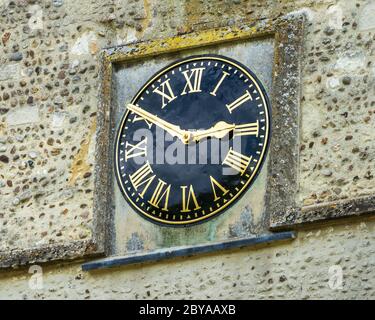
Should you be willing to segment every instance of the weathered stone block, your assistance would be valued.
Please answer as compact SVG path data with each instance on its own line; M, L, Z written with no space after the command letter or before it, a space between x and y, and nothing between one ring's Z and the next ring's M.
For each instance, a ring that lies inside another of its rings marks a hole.
M36 106L26 106L28 107L23 107L17 108L9 112L6 119L8 125L10 126L14 126L21 125L29 123L35 123L39 122L40 119L39 114L39 108Z

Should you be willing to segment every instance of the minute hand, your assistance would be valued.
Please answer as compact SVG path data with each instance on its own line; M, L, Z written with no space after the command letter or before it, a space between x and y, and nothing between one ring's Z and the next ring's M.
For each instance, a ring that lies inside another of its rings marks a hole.
M128 110L132 111L133 112L152 123L163 129L172 135L178 137L182 142L187 143L188 143L190 138L190 134L187 130L182 130L179 126L175 125L172 124L160 118L153 114L148 112L143 109L132 104L128 104L127 106Z
M223 137L229 133L234 129L235 129L235 125L233 124L229 124L223 121L221 121L217 123L212 127L210 129L198 131L192 133L193 139L198 142L200 140L207 137L213 137L219 139L223 138Z

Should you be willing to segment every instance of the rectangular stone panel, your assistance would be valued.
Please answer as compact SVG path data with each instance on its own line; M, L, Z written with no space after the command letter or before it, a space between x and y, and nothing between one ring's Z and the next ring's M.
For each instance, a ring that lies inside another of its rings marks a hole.
M116 255L124 255L136 252L144 252L190 245L197 245L229 240L235 238L249 238L267 232L268 225L264 217L268 167L266 163L254 184L238 202L218 217L201 224L185 228L161 227L150 222L139 216L122 196L114 176L113 178L114 194L114 215L111 227L111 244L110 253ZM167 65L179 59L192 55L207 54L207 53L223 55L234 59L244 64L254 72L264 85L268 93L272 95L272 78L274 55L274 41L273 36L261 39L255 39L188 50L183 50L178 53L161 55L154 57L116 64L113 69L113 114L116 128L125 109L126 105L143 85L153 74Z

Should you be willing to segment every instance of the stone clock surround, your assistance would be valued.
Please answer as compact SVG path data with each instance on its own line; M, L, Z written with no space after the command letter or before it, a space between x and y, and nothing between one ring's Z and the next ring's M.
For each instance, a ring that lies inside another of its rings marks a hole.
M96 186L101 191L96 193L95 203L97 222L97 230L107 255L112 255L114 244L113 227L114 223L112 211L113 195L113 176L108 174L113 158L106 158L102 155L113 154L111 139L113 133L116 129L116 121L112 104L115 98L112 93L114 65L118 63L125 63L154 57L160 55L207 46L230 43L240 40L260 39L271 36L274 40L273 93L271 94L272 114L272 137L270 146L267 184L265 213L262 219L267 230L273 218L279 211L287 212L297 210L296 197L298 188L297 181L298 166L299 88L300 58L302 47L304 16L299 15L282 18L274 21L266 21L250 26L244 26L240 28L228 28L218 29L189 34L176 38L158 40L105 49L102 53L101 76L103 80L101 88L100 104L98 116ZM180 256L211 252L215 250L231 249L240 247L267 244L278 241L295 239L295 232L267 233L252 237L190 246L165 248L150 252L144 252L117 257L111 257L101 260L85 263L82 269L87 270L168 258ZM285 79L289 79L286 88Z

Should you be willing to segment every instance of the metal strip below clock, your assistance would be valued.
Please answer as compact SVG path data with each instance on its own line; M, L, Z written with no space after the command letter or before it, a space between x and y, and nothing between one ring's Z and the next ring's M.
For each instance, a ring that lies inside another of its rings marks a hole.
M224 212L240 198L255 180L264 162L270 136L270 123L271 107L264 87L249 68L230 58L216 55L201 55L190 57L177 61L161 70L152 76L129 103L118 128L115 148L115 173L121 192L138 214L154 223L165 226L187 226L206 221Z

